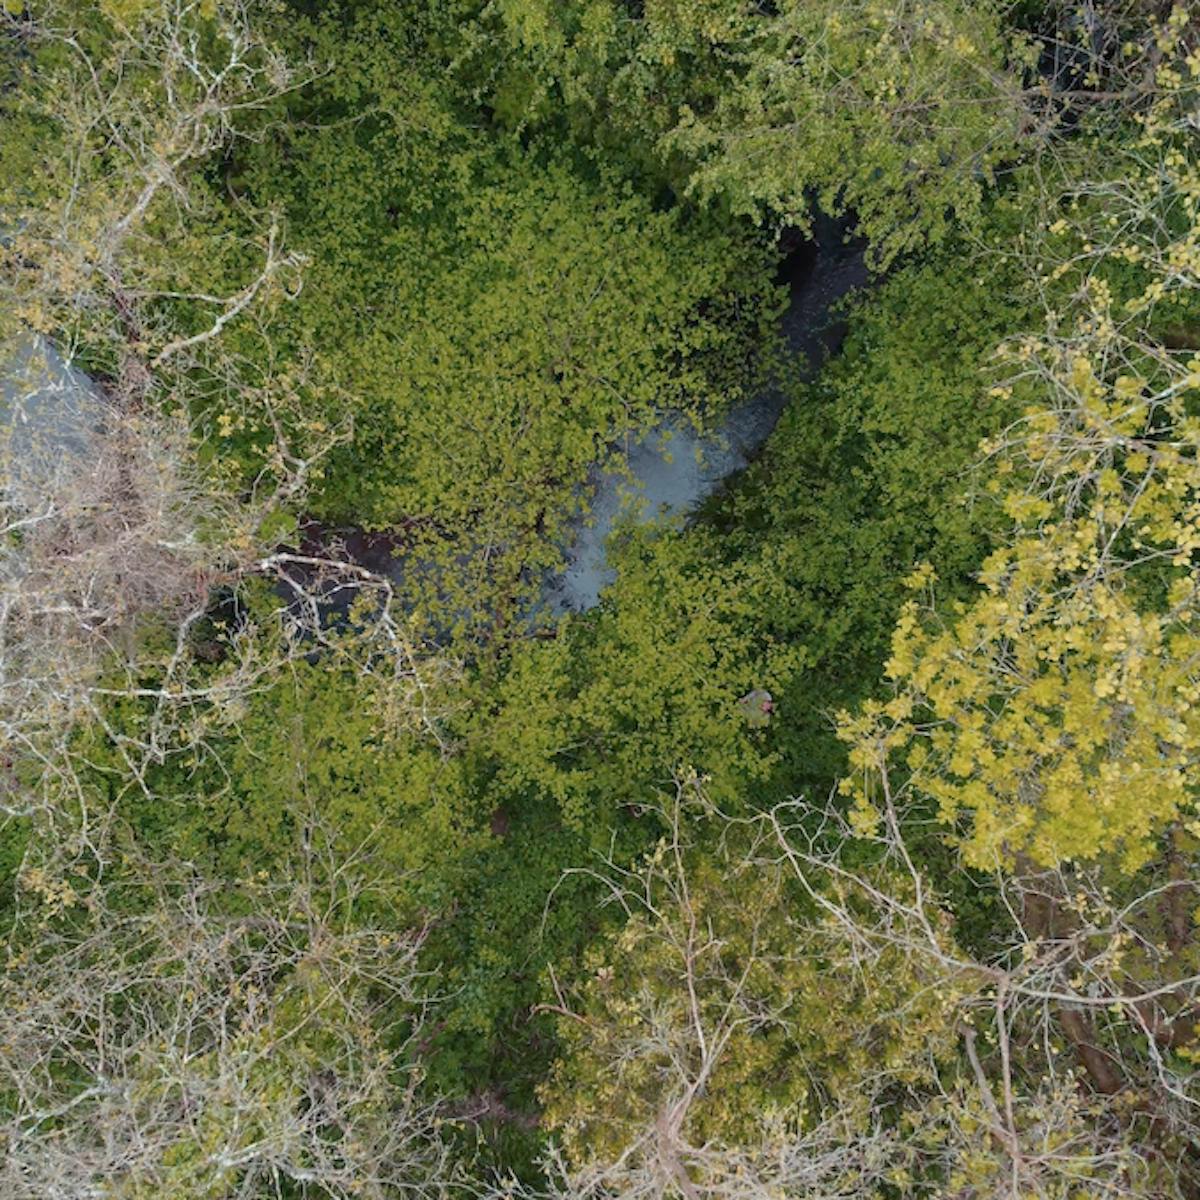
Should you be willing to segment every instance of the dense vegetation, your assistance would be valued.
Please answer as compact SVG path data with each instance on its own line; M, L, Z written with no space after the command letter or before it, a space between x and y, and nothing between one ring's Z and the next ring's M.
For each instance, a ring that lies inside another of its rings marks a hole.
M1200 13L1168 0L6 0L0 3L0 517L0 1194L13 1200L427 1197L720 1200L1200 1197ZM701 441L764 395L783 412L763 448L684 518L629 511L607 542L613 577L592 609L566 612L546 599L605 482L668 427ZM860 264L863 285L832 306L816 294L819 263Z

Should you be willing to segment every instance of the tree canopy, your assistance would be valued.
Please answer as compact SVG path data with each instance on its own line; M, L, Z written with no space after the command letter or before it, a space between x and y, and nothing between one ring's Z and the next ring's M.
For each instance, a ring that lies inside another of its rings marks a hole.
M1173 0L488 0L3 0L0 30L0 1191L19 1200L999 1200L1195 1200L1200 1185L1200 18Z

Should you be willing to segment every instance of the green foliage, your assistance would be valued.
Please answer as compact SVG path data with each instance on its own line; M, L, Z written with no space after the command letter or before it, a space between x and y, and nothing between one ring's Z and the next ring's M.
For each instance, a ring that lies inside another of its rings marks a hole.
M841 758L832 727L835 708L869 692L881 676L893 621L903 601L902 578L920 558L934 554L957 592L986 555L987 537L967 499L966 469L982 436L998 431L1010 406L985 388L987 350L1017 319L994 278L947 261L900 272L854 312L844 353L790 405L759 464L700 523L682 531L627 529L616 536L611 554L618 574L598 612L562 626L556 639L516 646L490 695L495 710L475 735L493 766L489 784L500 796L534 792L558 802L567 822L602 839L618 804L641 805L672 786L677 771L689 766L705 774L713 798L735 806L773 779L785 790L810 781L820 787L836 775ZM771 692L777 707L766 724L749 721L738 701L758 688Z
M503 793L533 789L556 800L567 823L603 842L617 805L640 806L673 787L673 776L688 766L704 772L714 796L734 804L749 783L766 778L774 757L767 732L749 722L738 700L754 687L781 688L794 671L801 650L760 638L754 580L736 563L722 569L715 565L717 546L704 530L673 532L629 529L615 555L618 576L600 612L562 627L557 641L518 646L495 692L497 712L484 737L497 766L493 786Z
M541 0L512 0L486 9L481 29L461 35L475 53L475 76L491 84L497 114L508 123L560 121L602 158L629 155L635 167L664 175L679 191L741 214L807 224L814 196L828 213L853 212L882 263L902 251L943 240L958 224L975 220L994 166L1014 153L1027 111L1022 81L1032 58L1022 39L1004 26L998 5L941 0L899 3L792 0L768 7L729 0L650 0L634 9L619 0L559 4Z
M1104 6L1122 45L1091 47L1079 17L1022 4L1021 21L1054 28L1086 64L1071 98L1035 78L1033 45L1002 5L961 0L378 0L46 1L56 25L0 14L0 258L5 336L36 329L74 347L128 410L190 414L209 508L178 543L211 546L184 633L152 611L125 627L87 609L101 648L53 770L35 755L0 762L0 908L13 934L3 988L18 1013L22 963L55 969L54 937L104 980L98 879L134 882L102 893L151 1045L170 1024L138 956L158 955L165 992L197 1024L184 1083L213 1102L117 1186L119 1195L261 1193L211 1151L285 1142L282 1118L309 1120L309 1150L341 1161L341 1134L317 1116L332 1046L376 1135L435 1095L484 1126L462 1138L500 1179L557 1141L566 1171L620 1164L595 1193L749 1195L742 1168L831 1157L833 1175L755 1194L931 1195L1009 1189L1075 1200L1118 1161L1122 1178L1160 1178L1194 1058L1196 816L1200 386L1200 187L1193 136L1200 51L1188 12ZM773 230L811 227L817 211L846 215L890 274L852 302L841 352L795 390L761 457L688 523L622 524L609 547L616 577L597 609L552 623L528 614L588 504L590 480L666 416L703 427L780 376ZM302 542L302 518L384 532L400 603L288 643L267 575L273 544ZM232 966L220 936L195 941L221 968L197 1004L181 917L148 862L204 877L205 919L244 919ZM238 1013L228 1061L251 1062L238 1121L227 1116L210 1013L227 999ZM222 991L272 923L283 957L264 966L274 1008ZM350 859L372 879L329 929L287 940L335 894ZM51 972L41 993L68 1015L69 1037L33 1021L50 1058L74 1053L73 975ZM399 1004L384 999L374 967L412 929ZM312 967L337 934L352 968L335 996ZM414 980L429 971L441 996L436 1019L415 1035ZM1121 1059L1125 1104L1086 1058L1101 1043ZM102 1033L140 1048L136 1011L119 1001ZM272 1181L279 1194L359 1194L340 1164L328 1188ZM786 838L751 841L797 793ZM27 902L47 918L28 946L15 937ZM157 1062L152 1046L128 1074L139 1097ZM200 80L246 46L209 98ZM1041 153L1064 112L1076 136ZM846 770L850 798L814 806ZM416 1139L442 1164L437 1122ZM711 807L669 809L693 785ZM0 601L33 586L14 566ZM121 487L86 514L134 503ZM1060 872L1013 882L1030 861Z
M552 1020L535 1009L544 996L546 964L573 961L601 925L596 913L597 888L582 876L563 881L563 868L588 862L590 852L583 838L563 828L554 807L528 799L523 803L511 801L493 811L485 828L492 834L461 856L456 885L425 945L424 962L437 971L446 995L435 1036L431 1039L427 1066L431 1087L448 1094L477 1099L490 1093L501 1097L505 1107L520 1115L536 1106L534 1087L549 1067L555 1048Z
M236 174L261 205L285 210L292 240L310 257L303 292L273 331L282 346L321 348L309 367L331 398L322 417L330 425L352 425L354 438L329 457L315 508L322 517L372 526L403 526L409 558L426 566L407 573L405 586L443 619L486 611L503 620L556 560L567 522L585 506L588 470L622 439L650 427L668 409L700 419L720 411L756 379L747 354L768 328L775 302L766 247L754 236L677 208L662 212L610 171L582 175L564 153L538 155L485 139L454 116L453 96L412 44L415 28L400 11L367 5L344 27L330 19L300 25L331 66L303 102L327 123L286 129L245 153Z
M465 858L487 839L485 816L466 790L460 762L446 754L432 737L389 732L385 688L377 680L323 664L299 663L244 705L235 726L219 732L204 752L177 759L150 781L153 800L148 804L132 791L122 811L139 842L153 841L157 855L194 861L210 873L237 878L251 874L264 864L301 852L317 825L333 834L333 849L340 855L362 854L386 874L411 915L419 906L438 909L453 890Z

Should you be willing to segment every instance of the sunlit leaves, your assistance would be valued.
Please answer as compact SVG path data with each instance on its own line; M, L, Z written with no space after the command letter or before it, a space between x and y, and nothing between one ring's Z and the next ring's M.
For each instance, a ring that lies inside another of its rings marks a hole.
M847 784L869 822L873 775L889 757L908 764L913 787L933 800L943 821L956 830L968 862L985 867L1026 855L1042 864L1117 854L1127 870L1144 864L1162 830L1174 822L1194 823L1200 725L1193 708L1200 695L1200 503L1200 430L1194 416L1200 395L1196 358L1162 337L1174 303L1191 304L1199 284L1179 251L1198 226L1191 158L1175 149L1170 109L1165 106L1114 171L1115 183L1079 188L1089 207L1070 206L1081 232L1076 254L1083 278L1065 318L1052 313L1045 332L1008 346L1014 385L1029 402L1025 420L986 448L994 457L993 485L1013 526L1010 540L983 565L980 594L970 605L932 620L921 601L912 601L896 629L889 671L899 692L845 725L858 780ZM1121 305L1107 277L1132 243L1141 277L1118 265L1117 278L1130 298ZM1051 240L1065 232L1061 218L1048 226Z

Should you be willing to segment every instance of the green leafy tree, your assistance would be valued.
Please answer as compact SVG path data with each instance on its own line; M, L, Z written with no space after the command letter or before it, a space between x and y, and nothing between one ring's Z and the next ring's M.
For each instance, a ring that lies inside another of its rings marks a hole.
M975 219L993 168L1012 154L1032 116L1024 79L1032 58L1024 41L1004 24L999 6L928 0L906 3L816 3L806 0L764 6L725 0L650 0L634 9L613 0L568 4L521 0L487 8L481 31L475 35L477 73L494 87L496 110L511 123L562 121L599 155L631 155L635 165L667 178L677 190L751 216L807 224L814 198L830 213L854 212L881 263L901 251L942 240L956 224Z
M672 770L691 760L705 773L715 794L732 804L750 782L767 776L774 755L767 731L748 719L740 698L758 686L778 688L790 677L802 652L758 637L755 579L738 564L718 568L716 541L703 528L680 531L630 529L614 549L618 575L600 612L565 626L555 641L518 647L495 691L497 715L483 727L488 754L496 764L495 787L519 795L530 788L555 800L568 824L602 838L618 804L636 805L673 786Z

